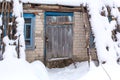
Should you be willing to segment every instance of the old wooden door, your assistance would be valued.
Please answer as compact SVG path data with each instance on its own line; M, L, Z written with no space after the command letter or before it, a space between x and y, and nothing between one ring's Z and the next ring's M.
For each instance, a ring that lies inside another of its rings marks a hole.
M46 45L45 43L46 47L46 59L49 60L54 60L65 59L70 58L72 57L73 47L73 27L72 25L73 21L72 16L73 18L72 13L68 13L54 12L46 12L46 27L45 25L46 29L45 41Z

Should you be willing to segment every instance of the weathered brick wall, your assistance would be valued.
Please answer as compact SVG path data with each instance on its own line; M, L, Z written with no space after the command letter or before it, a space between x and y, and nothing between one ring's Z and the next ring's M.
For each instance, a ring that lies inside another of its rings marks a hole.
M85 30L83 24L84 26L83 22L83 19L82 12L74 12L74 29L73 27L74 32L73 43L73 52L74 60L80 60L78 61L83 60L87 60L87 49L85 48L86 44Z
M82 12L74 12L74 21L75 25L74 23L74 29L73 27L74 31L73 46L73 58L75 61L79 61L88 60L87 50L86 45L86 35L84 25L84 21L86 25L87 26L86 31L89 31L90 34L90 26L86 12L84 15L85 15L84 17ZM92 57L92 59L96 59L97 57L96 58L95 48L90 48L90 53Z
M29 62L31 62L35 60L39 60L38 59L42 61L43 61L43 58L44 54L43 56L44 52L44 12L41 10L24 10L24 12L29 13L35 13L35 27L34 25L35 29L34 35L35 37L34 41L35 43L35 48L32 50L26 50L26 57Z

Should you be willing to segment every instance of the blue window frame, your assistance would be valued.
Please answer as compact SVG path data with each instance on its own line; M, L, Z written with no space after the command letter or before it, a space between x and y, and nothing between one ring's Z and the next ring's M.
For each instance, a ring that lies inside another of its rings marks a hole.
M45 15L48 16L73 16L73 12L45 12Z
M23 14L25 22L24 27L24 33L25 41L26 49L34 49L34 32L35 24L34 26L35 20L35 15L33 14L28 13L24 13L24 16Z

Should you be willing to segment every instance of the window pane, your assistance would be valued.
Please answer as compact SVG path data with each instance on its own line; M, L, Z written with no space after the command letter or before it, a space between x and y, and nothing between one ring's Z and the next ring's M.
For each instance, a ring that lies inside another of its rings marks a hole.
M73 17L72 16L68 16L68 20L69 22L73 22Z
M90 34L90 48L95 48L94 39L94 37L91 31Z
M26 39L30 39L31 31L31 26L30 25L26 25Z
M56 16L47 16L46 18L46 22L47 24L56 22Z
M25 23L31 23L31 18L25 18L24 21L25 19Z
M47 16L46 19L46 24L54 23L58 22L56 23L63 22L72 22L73 21L73 17L71 16Z
M30 40L25 40L25 44L27 45L30 45Z
M57 22L72 22L72 16L57 16Z
M110 22L112 21L112 16L108 16L109 23Z

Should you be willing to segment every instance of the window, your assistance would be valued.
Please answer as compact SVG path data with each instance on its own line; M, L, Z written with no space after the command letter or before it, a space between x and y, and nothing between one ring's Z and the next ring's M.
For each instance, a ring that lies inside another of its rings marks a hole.
M109 23L110 22L112 21L112 16L108 16Z
M90 46L89 44L90 48L95 48L94 37L93 33L91 31L90 34Z
M36 15L32 14L25 13L24 16L25 23L24 26L24 33L25 41L26 49L34 49L34 30L35 26L34 25L35 16Z
M55 25L53 26L58 25L69 25L73 24L73 13L71 12L47 12L45 13L46 17L46 25Z

